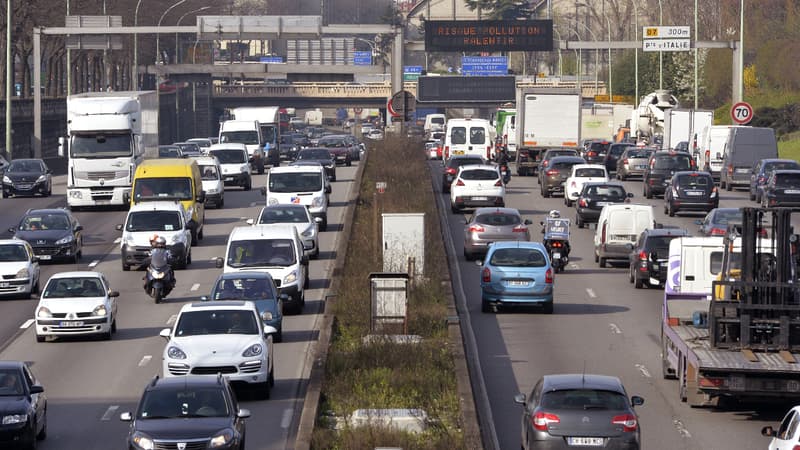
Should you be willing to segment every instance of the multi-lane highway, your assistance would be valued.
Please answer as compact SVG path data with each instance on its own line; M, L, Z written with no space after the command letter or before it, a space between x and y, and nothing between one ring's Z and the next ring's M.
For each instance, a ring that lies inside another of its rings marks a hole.
M48 398L48 438L39 444L42 449L97 449L124 448L128 424L119 420L119 413L134 410L144 386L156 375L161 373L161 357L165 342L158 334L160 330L169 326L182 305L208 293L221 270L215 268L212 259L223 254L229 233L234 226L245 225L244 220L256 216L265 201L257 188L265 184L265 176L254 175L253 190L246 192L236 188L228 188L224 210L206 209L204 240L192 250L193 262L188 269L176 272L177 286L164 303L156 305L142 290L142 271L121 272L117 225L124 222L126 211L83 211L74 213L84 228L83 259L77 264L42 264L42 285L53 273L72 270L94 270L106 274L114 290L121 292L118 301L118 331L111 341L67 339L36 344L31 324L37 300L2 300L0 319L1 360L28 360L43 384ZM245 400L242 405L253 413L247 425L247 449L282 449L291 447L303 399L303 380L308 378L310 348L318 333L318 323L341 229L342 218L352 192L357 165L340 167L330 200L328 231L320 234L320 257L310 263L310 289L306 294L306 306L303 315L284 316L283 342L275 345L275 385L270 399L265 401ZM53 197L47 198L14 198L1 200L0 231L8 231L28 208L59 207L65 205L65 176L54 177Z
M621 378L630 395L642 395L646 404L638 408L644 447L654 449L745 449L766 448L769 441L759 434L763 426L776 424L788 408L787 404L727 404L722 408L693 409L678 400L676 380L661 379L660 321L663 291L659 289L636 289L628 281L627 264L602 269L594 262L592 240L595 230L572 228L570 266L555 278L555 308L552 316L532 312L504 312L485 314L480 311L479 267L462 257L464 216L451 214L448 195L441 193L438 197L447 221L446 244L459 263L453 269L455 283L460 280L467 310L465 315L474 333L480 367L499 449L511 449L520 447L520 407L512 399L519 392L529 393L540 376L553 373L595 373L615 375ZM574 209L565 207L562 197L542 199L534 177L516 177L512 179L507 192L506 205L518 209L536 224L552 209L557 209L574 221ZM653 204L658 222L681 226L695 233L699 227L693 222L705 214L687 214L672 218L663 215L663 199L646 200L642 195L641 181L624 182L628 191L634 193L633 203ZM756 205L746 199L746 192L722 192L720 207ZM431 162L435 190L440 190L441 162ZM532 225L532 240L541 240L539 225Z

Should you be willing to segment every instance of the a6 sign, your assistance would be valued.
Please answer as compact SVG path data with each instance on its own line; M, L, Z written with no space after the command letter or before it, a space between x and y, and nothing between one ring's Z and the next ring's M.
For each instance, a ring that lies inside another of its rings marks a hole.
M744 125L748 123L752 120L753 116L753 111L752 107L749 103L745 102L739 102L734 104L731 108L731 117L733 122L738 125Z

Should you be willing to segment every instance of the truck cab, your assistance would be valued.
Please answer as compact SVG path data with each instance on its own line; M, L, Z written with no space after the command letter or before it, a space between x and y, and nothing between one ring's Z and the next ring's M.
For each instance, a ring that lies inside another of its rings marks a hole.
M265 168L265 157L263 149L263 139L258 121L254 120L228 120L223 122L220 127L219 140L219 144L234 143L240 143L245 145L248 151L249 161L253 170L263 175Z

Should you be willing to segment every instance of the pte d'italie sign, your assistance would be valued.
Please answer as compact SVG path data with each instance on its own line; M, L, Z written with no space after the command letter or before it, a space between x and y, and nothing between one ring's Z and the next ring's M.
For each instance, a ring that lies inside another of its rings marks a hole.
M552 20L479 20L459 21L447 20L442 21L430 20L425 22L425 51L454 52L486 52L509 51L553 51L553 25Z

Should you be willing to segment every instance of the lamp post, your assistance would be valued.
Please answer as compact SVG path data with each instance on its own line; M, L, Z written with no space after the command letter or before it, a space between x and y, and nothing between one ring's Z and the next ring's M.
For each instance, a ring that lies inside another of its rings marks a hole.
M560 34L555 26L554 25L553 31L554 31L559 42L558 51L558 69L559 79L560 81L563 77L563 69L562 58L560 42L561 44L561 38Z
M180 26L181 21L188 15L203 11L211 8L209 6L205 6L183 14L177 21L176 26ZM178 64L178 55L179 49L178 40L179 38L177 30L175 36L175 63Z
M739 68L741 72L739 76L739 83L737 91L738 95L737 101L743 101L744 67L744 0L740 0L740 33Z
M610 20L606 14L605 18L607 22L608 29L607 31L609 47L608 48L608 79L609 99L610 103L613 103L613 97L612 74L612 63L611 40L611 24Z
M186 2L188 0L180 0L175 3L165 10L158 21L157 26L160 27L165 17L171 10L180 5ZM160 45L160 34L157 30L156 37L156 53L157 51L156 61L161 60ZM163 58L162 61L163 63Z
M638 107L639 97L639 91L638 68L638 49L639 45L637 43L637 47L633 50L635 50L635 102L634 107ZM635 0L632 4L634 9L634 40L638 42L638 8Z
M71 87L72 83L71 78L71 51L69 47L67 47L66 52L66 90L67 90L66 94L70 95L72 90ZM69 0L66 0L66 15L69 16L70 14L70 4Z
M365 43L370 47L372 55L375 56L380 55L384 63L384 74L386 69L385 58L385 53L377 48L377 43L369 40L357 37L353 37L355 41L359 41Z
M599 88L598 74L599 62L599 49L595 49L595 93L596 95ZM576 24L579 24L585 28L591 35L595 42L599 42L596 35L589 27L584 24L579 23L576 19Z
M659 90L663 90L663 51L659 51ZM658 0L659 8L659 26L663 26L663 16L662 1Z
M6 5L7 12L6 35L6 84L5 107L5 147L9 161L12 159L11 118L11 108L12 80L13 76L12 72L11 55L11 26L12 28L11 0L7 0Z
M134 42L133 41L134 46L133 65L133 90L139 90L138 65L138 35L135 31L133 36ZM138 13L142 0L138 0L136 6L135 11L134 24L134 28L138 27Z
M696 110L698 107L698 49L696 44L698 41L698 1L696 0L694 2L694 24L695 36L694 43L695 41L694 56L694 109Z

